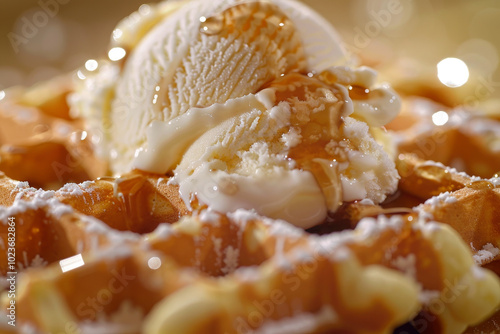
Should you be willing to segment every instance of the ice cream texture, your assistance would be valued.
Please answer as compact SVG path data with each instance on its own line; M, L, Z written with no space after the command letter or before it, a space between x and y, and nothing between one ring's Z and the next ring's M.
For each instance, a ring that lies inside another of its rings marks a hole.
M135 168L149 172L173 175L172 182L178 184L181 197L188 206L196 202L221 212L232 212L241 208L254 210L260 214L307 228L323 222L329 212L335 212L343 202L366 199L379 202L396 189L398 176L394 163L373 137L373 130L391 121L399 112L400 100L388 86L375 84L376 73L367 67L351 68L337 33L323 18L296 0L252 1L223 0L170 1L147 7L121 22L113 34L112 47L121 47L127 56L120 61L101 61L97 71L80 75L77 89L70 100L74 114L85 118L98 154L109 160L113 172L119 174Z

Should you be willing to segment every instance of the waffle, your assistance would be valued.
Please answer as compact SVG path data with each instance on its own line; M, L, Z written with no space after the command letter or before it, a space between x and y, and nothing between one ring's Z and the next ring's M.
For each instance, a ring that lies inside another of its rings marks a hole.
M72 91L71 77L60 77L27 89L18 88L9 90L0 105L0 170L15 179L29 182L31 186L47 189L58 189L70 182L81 182L94 179L107 173L107 165L95 158L91 146L91 139L83 129L81 122L71 119L65 97ZM32 166L36 166L36 174Z
M500 171L500 123L494 115L485 115L479 111L463 107L451 109L431 100L419 97L406 98L402 112L393 122L387 125L388 130L392 130L399 151L403 153L412 153L425 160L432 160L482 178L490 178Z
M18 268L33 267L48 264L47 268L31 268L23 272L17 299L19 321L23 320L46 332L61 332L70 324L84 330L93 326L109 326L120 332L129 325L120 314L127 305L143 317L133 332L168 333L231 332L257 330L264 333L299 322L302 327L298 333L319 333L327 330L361 333L383 333L410 319L418 312L433 312L433 308L439 307L438 324L449 333L455 333L480 320L500 302L499 286L494 274L475 266L469 251L456 232L444 224L418 221L416 216L367 218L361 220L355 230L321 236L310 235L283 222L266 219L244 211L225 216L208 211L185 217L175 224L160 224L153 233L142 235L113 229L99 220L83 215L57 199L52 192L20 188L13 204L4 215L15 216L19 225L26 229L18 232L27 242L18 241L17 251L25 261ZM83 253L84 266L63 274L57 261ZM458 289L451 302L442 302L451 289ZM118 280L125 286L120 291L109 283ZM88 296L96 296L97 305L92 304ZM95 323L84 322L93 313ZM3 274L7 271L6 264L2 263ZM452 254L457 261L448 261Z
M498 145L500 138L500 124L495 114L485 114L479 110L473 110L462 107L451 109L432 101L419 97L414 97L407 100L402 114L388 126L394 137L399 152L405 152L411 154L401 154L398 160L398 170L402 178L399 188L407 202L410 197L414 204L422 203L413 209L427 220L432 219L452 226L462 237L473 252L476 263L499 274L498 263L499 256L498 228L500 196L498 172L500 168L500 162L498 154ZM500 333L500 313L498 312L480 325L468 329L465 333ZM432 119L435 114L447 115L444 120Z
M37 102L32 89L9 94L0 106L2 120L16 117L10 111L28 108L40 116L35 121L22 123L28 132L41 120L50 125L45 133L61 122L71 129L60 136L53 135L27 140L17 140L10 136L3 136L0 184L0 224L3 248L8 244L7 229L9 217L16 219L16 252L18 329L26 332L145 333L388 333L409 320L415 329L423 333L478 333L496 330L497 314L476 327L469 327L487 319L500 303L500 285L496 276L499 253L495 223L498 218L499 180L472 177L439 163L424 160L409 148L398 157L396 165L401 176L398 192L380 206L366 201L344 204L327 223L307 231L242 210L224 216L200 206L188 211L168 177L134 171L118 178L102 177L108 169L87 150L78 155L78 148L89 144L78 120L71 120L63 98L71 87L56 79L36 89L52 96L48 105L45 98ZM82 266L63 273L61 262L81 254ZM34 172L54 169L54 160L69 167L65 174ZM0 261L2 276L10 271L5 256ZM38 163L25 165L26 173L17 166L31 159ZM49 157L41 160L33 153L50 152ZM5 289L2 300L5 310L9 302ZM63 149L63 155L58 158L56 146ZM52 145L41 152L39 145ZM4 325L3 330L12 332L12 327Z

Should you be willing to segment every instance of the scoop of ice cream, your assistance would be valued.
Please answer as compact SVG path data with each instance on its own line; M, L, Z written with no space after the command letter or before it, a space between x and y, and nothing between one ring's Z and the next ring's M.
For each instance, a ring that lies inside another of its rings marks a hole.
M122 69L116 64L102 63L96 74L90 72L81 85L86 86L73 96L74 111L90 120L91 127L99 132L98 142L103 156L111 156L111 166L114 172L121 173L130 170L136 149L147 146L145 133L148 126L155 120L168 122L193 107L204 107L256 92L265 84L285 73L313 68L321 70L341 60L344 54L335 31L316 14L299 2L284 0L271 2L227 0L207 1L169 1L134 14L123 21L113 33L113 48L120 47L128 53ZM299 23L303 29L295 29Z
M387 193L394 192L398 177L394 164L379 144L372 137L368 124L355 118L362 118L353 109L356 105L349 96L348 89L339 84L327 83L319 78L293 73L274 81L267 87L256 94L252 94L217 105L192 109L181 117L183 124L188 117L194 123L196 119L201 119L200 126L190 127L192 136L182 127L177 127L176 122L166 123L157 122L148 130L148 143L155 148L155 153L147 152L139 156L141 163L151 166L162 164L179 145L186 147L181 161L174 170L174 181L180 185L181 195L186 203L191 203L193 193L199 201L221 212L231 212L240 208L253 209L266 216L283 219L305 228L313 226L324 220L328 212L335 212L343 202L368 198L376 202L383 201ZM230 116L207 129L197 130L207 124L205 118L217 117ZM386 102L386 109L391 109L391 96ZM166 152L166 156L158 158L157 152Z
M368 198L378 202L395 189L398 177L393 163L370 134L370 128L384 125L396 115L399 109L399 99L389 87L375 85L375 72L366 68L354 69L334 65L347 64L342 45L334 30L317 14L298 2L289 0L255 1L222 0L212 1L191 0L160 5L156 10L133 22L133 28L118 28L119 43L128 53L122 64L102 63L98 73L86 78L72 98L73 110L87 118L102 155L108 155L114 172L119 173L135 168L157 173L174 173L173 182L179 183L181 195L188 206L194 201L222 212L234 211L239 208L253 209L272 218L281 218L306 228L322 222L329 211L334 212L342 202Z

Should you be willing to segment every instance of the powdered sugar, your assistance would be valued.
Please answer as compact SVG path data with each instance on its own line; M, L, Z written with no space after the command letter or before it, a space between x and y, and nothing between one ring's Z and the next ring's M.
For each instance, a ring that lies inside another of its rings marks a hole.
M17 182L16 186L15 187L16 190L31 188L30 187L28 182Z
M72 208L58 201L55 197L55 192L51 191L37 190L33 188L22 188L20 192L17 194L13 204L8 207L0 207L0 220L5 224L9 216L10 217L16 216L31 210L35 211L41 209L45 209L49 215L51 215L57 219L59 219L64 215L73 212Z
M365 218L360 221L356 230L360 232L361 239L370 239L379 235L383 231L388 229L392 229L397 231L400 230L404 221L402 216L396 215L390 217L380 216L376 219L372 218Z
M81 182L80 187L83 189L87 190L91 190L95 185L95 181L86 181L82 183Z
M478 251L473 255L474 261L477 265L483 265L488 263L494 260L500 253L500 249L494 246L490 243L484 245L482 249Z
M452 192L445 192L438 195L427 200L422 204L412 209L420 213L419 215L426 219L434 219L431 212L436 210L444 204L452 204L457 202L457 198L453 196Z
M419 165L418 167L424 167L428 166L433 167L438 167L447 171L452 174L453 174L466 178L470 179L471 181L472 182L481 180L481 178L476 176L471 176L464 172L460 172L456 169L445 165L439 162L428 160Z
M237 210L231 213L227 213L227 215L231 220L245 224L251 221L253 221L262 218L255 211L240 209Z
M493 177L495 178L491 178L489 181L496 187L500 187L500 177Z
M65 196L83 196L83 192L79 185L72 183L67 183L61 188L56 192L59 194Z
M228 246L224 251L224 256L223 261L225 265L221 270L224 274L227 274L232 272L238 267L239 261L239 256L240 254L239 249L233 248L232 246Z

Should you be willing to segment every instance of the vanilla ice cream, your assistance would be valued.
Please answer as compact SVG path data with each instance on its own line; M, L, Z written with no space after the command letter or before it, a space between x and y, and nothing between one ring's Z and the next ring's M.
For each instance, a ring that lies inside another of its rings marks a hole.
M121 49L126 57L118 62L101 62L98 70L92 73L79 72L80 82L71 99L72 111L86 119L97 153L108 160L114 174L123 173L135 168L149 172L174 175L171 182L179 184L181 196L189 208L194 201L221 212L231 212L241 208L252 209L263 215L286 220L296 225L308 228L324 221L328 212L335 212L342 202L367 199L379 202L396 189L398 176L394 164L372 135L372 130L391 121L399 111L400 100L388 86L375 84L376 73L367 68L350 68L341 42L333 28L318 15L299 2L291 0L256 1L222 0L188 0L162 3L154 7L145 7L122 22L114 32L112 47Z

